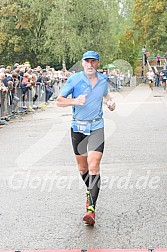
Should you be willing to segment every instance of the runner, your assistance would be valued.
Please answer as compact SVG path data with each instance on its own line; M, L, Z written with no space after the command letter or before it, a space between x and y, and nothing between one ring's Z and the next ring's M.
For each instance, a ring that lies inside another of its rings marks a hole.
M99 53L92 51L88 51L83 54L82 61L83 71L73 74L67 81L63 87L60 95L57 99L57 106L61 107L72 106L72 113L71 136L72 143L79 171L84 182L87 188L86 212L82 220L88 225L94 225L95 221L95 209L100 187L100 162L103 154L104 146L104 124L102 106L104 96L104 101L112 112L115 108L115 103L113 103L109 94L108 93L108 77L96 71L99 65ZM67 97L72 94L72 99Z
M162 79L162 84L165 91L166 91L167 85L167 68L165 64L162 71L161 69L160 75Z
M151 89L152 91L153 89L153 84L155 75L152 69L153 68L149 68L149 70L146 74L148 80L148 84Z

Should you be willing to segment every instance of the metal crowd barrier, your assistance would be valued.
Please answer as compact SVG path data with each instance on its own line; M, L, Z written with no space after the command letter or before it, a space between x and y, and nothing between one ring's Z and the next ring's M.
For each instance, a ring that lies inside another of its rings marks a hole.
M40 108L41 104L45 103L45 85L38 85L36 86L31 86L30 88L24 89L20 87L17 87L14 96L15 103L14 104L15 106L17 102L17 105L14 109L18 108L17 109L21 110L25 110L29 108L30 109L34 107L35 108Z
M41 105L45 104L45 85L37 85L39 86L32 87L27 89L26 91L19 86L14 89L15 91L9 89L8 91L4 91L0 90L0 123L1 125L7 123L5 122L9 120L12 118L19 117L20 114L23 114L34 111L34 109L39 109L39 108L43 109L44 106Z
M26 114L30 112L33 113L36 109L40 109L44 110L44 109L46 102L46 88L45 84L40 83L39 85L33 86L32 86L26 90L19 86L15 87L14 91L9 89L8 91L4 91L0 90L0 124L6 124L6 121L10 120L12 118L21 118L20 115L22 114ZM64 83L60 80L59 84L56 81L52 87L53 92L52 99L56 99L59 94L62 87Z

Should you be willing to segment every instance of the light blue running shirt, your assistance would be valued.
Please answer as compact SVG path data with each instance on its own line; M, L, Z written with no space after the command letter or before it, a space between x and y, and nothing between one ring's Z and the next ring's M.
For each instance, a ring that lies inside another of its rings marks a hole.
M76 105L72 106L72 113L73 119L75 119L83 121L92 120L100 118L102 120L95 121L91 123L91 131L94 130L105 127L104 126L104 121L102 117L103 115L102 107L103 101L103 96L106 96L108 93L108 80L107 76L102 74L98 72L97 73L98 80L95 86L92 88L91 84L89 80L85 75L83 71L82 72L76 73L69 77L69 78L63 87L60 95L66 98L70 95L72 95L72 98L76 98L80 95L87 94L86 99L86 103L83 105ZM73 128L73 121L71 127Z

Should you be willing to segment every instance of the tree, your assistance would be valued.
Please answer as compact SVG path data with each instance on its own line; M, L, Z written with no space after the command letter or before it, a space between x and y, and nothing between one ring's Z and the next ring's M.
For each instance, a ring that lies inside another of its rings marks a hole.
M53 57L57 57L58 61L62 61L63 60L73 62L80 59L82 53L86 50L97 50L100 52L104 52L104 48L108 45L109 41L107 41L108 37L108 34L111 34L110 29L110 24L108 21L108 13L104 8L104 2L100 0L95 1L93 0L78 1L76 0L67 0L63 1L63 5L60 0L56 0L56 5L59 6L59 12L57 12L53 9L48 20L48 27L51 27L47 31L47 39L46 46L51 49Z
M68 67L80 59L82 54L86 50L96 50L101 54L102 64L110 63L118 57L127 55L127 53L124 54L125 46L119 42L124 40L126 35L126 27L131 25L131 11L130 7L133 0L84 0L47 0L44 2L41 0L1 0L0 21L0 55L4 62L13 63L16 61L29 61L33 67L39 64L47 64L56 65L65 62ZM128 43L124 44L129 48Z
M22 59L30 61L34 66L39 62L40 64L45 56L46 51L44 46L45 42L45 34L47 27L44 25L49 15L50 11L52 7L52 0L48 1L48 4L44 5L42 0L26 1L24 0L18 0L13 3L3 0L3 4L0 12L1 16L0 23L0 30L3 35L2 38L2 45L0 49L3 58L4 58L8 61L12 62L12 59L17 60L20 62Z
M167 18L166 5L166 0L135 0L134 15L134 30L138 30L138 38L141 44L144 45L148 46L152 49L150 50L159 51L165 51L166 49L166 45L165 45L167 37L167 29L166 22Z

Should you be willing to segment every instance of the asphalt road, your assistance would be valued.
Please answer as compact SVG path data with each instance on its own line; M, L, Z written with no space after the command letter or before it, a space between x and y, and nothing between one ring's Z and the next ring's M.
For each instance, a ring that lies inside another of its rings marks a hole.
M96 215L96 223L94 227L83 226L82 217L85 211L85 188L78 172L71 146L70 135L71 108L58 108L53 101L44 111L37 111L20 119L14 119L0 129L0 250L47 249L77 249L150 248L167 248L167 242L167 107L167 93L160 88L152 92L145 86L140 86L136 88L123 88L120 93L111 93L116 103L116 112L109 112L104 105L104 112L106 141L105 150L101 165L102 185L97 204Z

